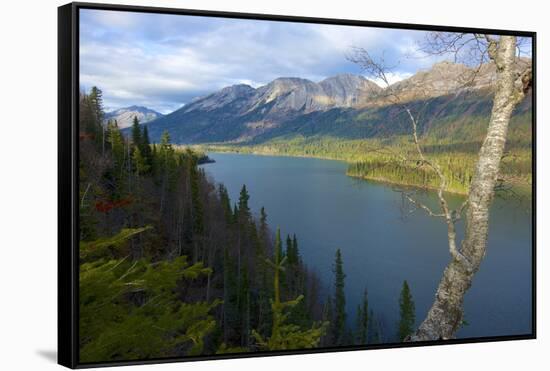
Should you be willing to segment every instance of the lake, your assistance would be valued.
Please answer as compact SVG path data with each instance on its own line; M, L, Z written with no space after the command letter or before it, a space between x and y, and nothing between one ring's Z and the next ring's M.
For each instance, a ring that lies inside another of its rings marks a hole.
M336 249L341 248L346 276L345 289L349 323L354 324L356 309L361 299L364 288L368 290L370 306L381 321L386 340L394 340L399 316L398 300L403 281L408 280L416 306L417 325L422 321L432 303L437 285L450 258L444 220L431 218L420 210L410 213L404 210L401 194L388 185L352 178L345 175L347 163L337 161L307 158L264 156L227 153L208 153L217 162L204 165L207 174L217 183L223 183L228 189L232 202L236 202L241 188L245 183L250 195L250 207L257 216L261 207L265 207L271 229L281 228L283 239L289 234L296 234L303 259L310 269L317 271L326 287L332 289L332 268ZM461 338L470 337L528 334L532 327L531 304L532 221L530 208L517 201L496 198L492 206L487 254L465 299L465 319L468 324L460 329L457 336ZM435 194L429 193L422 196L423 201L436 205ZM463 199L459 196L449 196L451 204L458 204ZM460 239L463 227L461 223L458 227Z

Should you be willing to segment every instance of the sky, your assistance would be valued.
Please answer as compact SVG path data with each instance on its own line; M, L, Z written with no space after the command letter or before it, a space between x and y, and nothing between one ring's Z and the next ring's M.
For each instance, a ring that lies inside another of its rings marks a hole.
M278 77L299 77L318 82L325 78L341 73L363 74L358 66L346 59L353 47L365 48L376 57L383 55L388 64L392 65L391 82L396 82L432 65L437 58L419 53L419 44L425 37L425 33L420 31L253 20L142 13L122 11L81 9L80 18L80 86L86 90L97 85L103 92L106 111L133 105L142 105L165 114L176 110L196 97L205 95L230 85L244 83L256 88L266 84Z

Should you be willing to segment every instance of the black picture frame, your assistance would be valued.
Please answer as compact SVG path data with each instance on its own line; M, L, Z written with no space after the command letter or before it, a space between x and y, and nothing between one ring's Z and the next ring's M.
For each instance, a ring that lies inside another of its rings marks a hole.
M58 7L58 363L69 368L82 368L195 361L331 352L456 344L536 339L536 243L536 96L536 70L537 66L536 47L536 32L498 29L457 27L400 23L374 22L359 20L337 19L215 11L75 2ZM532 333L516 336L496 336L438 341L427 341L407 343L392 343L282 351L267 351L179 358L169 358L114 362L80 363L78 356L78 293L78 232L79 228L78 211L78 165L79 161L78 140L79 56L79 13L80 9L111 10L134 12L261 20L370 27L413 30L479 33L499 35L508 34L532 38L532 67L533 73L532 96L532 177L532 317Z

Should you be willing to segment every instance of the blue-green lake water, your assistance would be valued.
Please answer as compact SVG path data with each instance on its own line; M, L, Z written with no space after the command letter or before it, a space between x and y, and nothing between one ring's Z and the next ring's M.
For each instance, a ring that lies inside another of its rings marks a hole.
M262 205L266 208L269 224L273 231L280 226L282 235L297 234L301 254L308 267L318 273L327 289L332 287L332 266L336 249L341 248L346 276L345 287L348 316L351 325L355 318L355 309L361 299L364 288L368 289L369 304L381 321L386 341L394 340L399 313L398 300L403 279L408 281L415 301L417 324L424 318L433 301L435 291L449 258L445 222L428 216L420 210L410 213L404 211L401 194L388 185L352 178L345 175L347 164L343 162L309 158L281 157L223 153L209 153L216 162L204 165L207 174L217 183L223 183L228 189L232 202L237 201L240 189L245 183L250 194L250 207L257 216ZM532 260L531 211L526 205L516 201L496 198L492 206L487 254L465 299L465 320L469 323L459 331L458 338L526 334L531 332ZM429 194L423 196L426 202L435 204L435 195ZM452 204L461 202L461 196L450 196ZM459 224L459 237L463 226Z

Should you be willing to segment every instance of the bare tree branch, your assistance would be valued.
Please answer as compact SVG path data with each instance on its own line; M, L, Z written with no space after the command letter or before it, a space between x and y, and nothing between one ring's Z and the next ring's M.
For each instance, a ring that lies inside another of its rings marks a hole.
M429 215L433 217L440 217L444 218L446 215L443 213L438 213L434 212L431 208L415 199L408 194L404 192L403 191L403 196L412 204L418 208L420 208L424 210Z
M456 209L451 209L445 195L448 182L439 164L426 156L423 151L418 130L422 118L420 114L413 113L412 109L400 96L395 85L391 85L388 77L389 69L383 58L375 59L366 49L354 48L349 60L359 65L367 75L385 84L384 95L405 112L410 122L415 150L419 158L418 167L426 166L435 172L440 180L437 193L440 209L438 213L406 192L402 193L405 199L418 209L424 210L429 216L443 218L447 226L448 248L452 258L444 273L436 294L436 298L427 316L418 329L408 340L435 340L452 338L462 323L463 313L463 299L485 254L488 230L489 207L497 185L498 172L506 138L507 128L513 108L518 105L532 86L532 73L530 65L526 67L519 66L521 60L516 55L517 46L515 37L474 34L431 32L427 39L423 51L428 54L441 56L448 55L452 56L455 62L462 62L474 68L465 68L465 75L461 77L462 82L454 87L470 87L489 60L496 66L496 84L493 108L486 138L482 145L467 199ZM466 213L466 230L459 250L456 240L456 224Z

